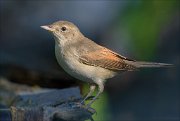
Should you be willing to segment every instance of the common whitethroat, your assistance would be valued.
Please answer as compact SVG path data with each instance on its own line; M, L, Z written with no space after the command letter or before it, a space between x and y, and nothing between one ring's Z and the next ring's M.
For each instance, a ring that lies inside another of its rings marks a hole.
M43 28L49 31L54 35L55 43L55 54L58 62L65 71L72 76L82 81L86 82L90 84L90 90L86 97L85 97L81 103L83 103L87 98L91 96L97 86L98 87L98 91L96 95L91 101L88 105L89 106L96 100L99 95L103 92L104 88L104 84L106 80L113 77L117 74L126 71L131 71L139 69L137 68L152 67L164 67L171 66L171 64L160 63L146 62L129 59L123 56L104 47L97 44L83 35L80 31L77 26L70 22L66 21L58 21L54 23L49 25L41 26Z

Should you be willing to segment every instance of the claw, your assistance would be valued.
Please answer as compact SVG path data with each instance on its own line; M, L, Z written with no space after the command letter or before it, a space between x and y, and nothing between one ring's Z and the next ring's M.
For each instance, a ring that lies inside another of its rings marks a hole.
M90 107L90 105L84 105L80 103L75 103L77 104L73 104L72 107L73 108L80 108L85 109L91 113L93 114L96 113L97 114L96 110Z
M96 110L92 108L88 105L84 106L84 108L93 114L95 114L93 113L97 114Z
M90 96L85 100L94 100L92 99L96 96Z

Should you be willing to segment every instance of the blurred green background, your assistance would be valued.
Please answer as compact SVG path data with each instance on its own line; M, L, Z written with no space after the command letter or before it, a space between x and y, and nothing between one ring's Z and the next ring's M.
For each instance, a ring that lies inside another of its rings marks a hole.
M180 120L180 99L179 95L180 79L178 72L180 72L180 35L180 4L179 0L159 0L117 1L47 1L36 1L0 0L0 7L0 75L10 79L12 81L19 79L15 73L12 78L11 74L7 73L7 68L11 68L11 66L21 67L26 69L35 71L38 73L47 73L56 74L56 84L50 88L58 88L57 83L63 85L61 81L58 77L62 79L69 79L78 82L78 80L68 76L58 65L54 56L54 41L52 36L39 27L42 25L48 24L60 20L65 20L70 21L77 25L85 36L102 45L127 57L138 60L171 63L175 65L175 68L163 69L145 69L134 72L127 72L107 81L104 92L101 96L93 105L97 112L94 116L94 121L148 121L155 121L159 120L176 121ZM82 90L84 96L88 90L88 84L80 83ZM43 80L40 80L40 86L49 87L48 83L53 83L53 80L47 80L47 85L43 84ZM36 83L30 83L35 80L29 79L28 83L25 81L20 81L27 84L36 85ZM80 85L76 83L75 85Z

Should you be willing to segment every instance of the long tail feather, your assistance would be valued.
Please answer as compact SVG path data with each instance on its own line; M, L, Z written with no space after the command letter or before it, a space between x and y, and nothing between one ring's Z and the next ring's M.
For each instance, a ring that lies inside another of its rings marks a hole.
M156 67L154 68L158 67L156 68L161 67L171 67L174 65L170 64L162 63L150 62L136 61L130 61L132 62L129 61L128 63L135 66L135 67L140 68L147 68Z

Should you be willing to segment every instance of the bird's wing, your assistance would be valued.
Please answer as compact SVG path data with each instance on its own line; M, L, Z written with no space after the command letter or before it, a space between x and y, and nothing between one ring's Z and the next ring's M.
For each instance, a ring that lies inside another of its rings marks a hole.
M111 70L117 71L124 70L134 70L136 69L135 66L131 65L126 63L126 59L128 61L132 61L134 60L127 59L127 58L116 53L104 47L100 46L97 47L99 48L93 51L88 51L79 57L79 61L84 64L86 64L92 66L97 66Z

